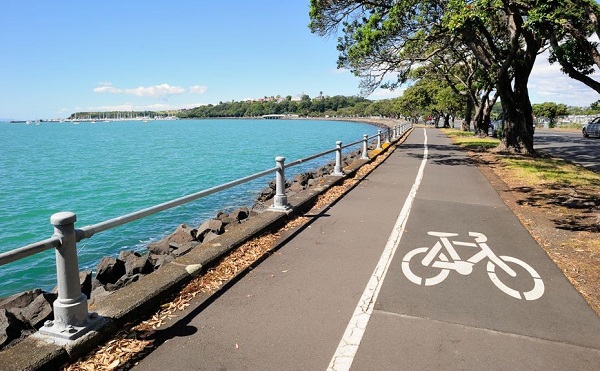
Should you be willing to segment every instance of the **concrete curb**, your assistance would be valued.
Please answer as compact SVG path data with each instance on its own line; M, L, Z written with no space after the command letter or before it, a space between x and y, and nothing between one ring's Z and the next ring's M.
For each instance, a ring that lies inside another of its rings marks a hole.
M161 303L175 293L191 280L220 258L249 240L261 234L279 229L290 217L300 215L309 210L320 195L329 189L343 182L344 177L330 176L300 193L287 197L292 209L290 213L266 211L249 219L235 228L207 243L198 245L188 253L167 264L158 270L114 292L92 305L89 310L96 313L104 318L95 329L73 341L59 341L38 333L29 337L12 347L0 352L1 363L0 370L57 370L67 362L75 360L109 339L127 324L154 312ZM412 130L408 130L402 137L393 140L391 144L380 150L371 151L371 158L367 160L357 160L344 169L347 176L354 175L359 168L372 161L408 135Z

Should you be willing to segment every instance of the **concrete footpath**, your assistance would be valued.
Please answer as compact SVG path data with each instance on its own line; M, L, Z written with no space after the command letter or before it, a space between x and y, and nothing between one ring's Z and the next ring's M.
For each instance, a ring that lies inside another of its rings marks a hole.
M451 145L449 139L437 129L416 128L404 143L383 163L337 203L315 215L308 215L313 220L299 231L289 232L281 248L209 304L196 309L164 334L168 339L136 366L135 370L203 369L210 370L314 370L335 369L372 370L457 369L464 370L598 370L600 366L600 320L533 239L464 152Z

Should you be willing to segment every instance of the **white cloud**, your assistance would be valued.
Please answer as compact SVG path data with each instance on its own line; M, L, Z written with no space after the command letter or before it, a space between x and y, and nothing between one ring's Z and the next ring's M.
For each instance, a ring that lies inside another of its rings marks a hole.
M110 93L118 93L122 92L118 89L110 85L102 85L104 86L97 87L93 89L94 92L101 93L109 92Z
M141 97L162 97L184 93L185 89L178 86L172 86L168 84L161 84L148 87L140 86L141 87L123 89L114 87L111 83L101 83L102 86L97 87L93 89L94 92L101 93L125 94Z
M199 94L203 94L207 91L208 87L200 85L193 85L195 86L190 86L188 90L189 90L190 93Z
M407 88L403 86L395 89L392 91L388 89L383 89L379 88L369 95L368 98L371 99L375 100L388 99L395 98L401 96L406 89Z
M129 103L126 103L118 105L112 105L100 106L81 108L77 108L76 111L106 112L107 111L146 111L144 110L153 111L164 111L173 110L188 109L200 106L207 105L204 103L192 103L175 105L163 103L150 104L144 105L137 105Z
M532 103L539 103L548 102L563 103L572 106L577 106L581 107L588 106L592 103L600 99L600 95L593 90L582 83L569 77L561 71L559 63L550 64L548 61L548 51L537 57L536 61L529 80L528 87ZM591 77L597 80L600 77L597 72Z

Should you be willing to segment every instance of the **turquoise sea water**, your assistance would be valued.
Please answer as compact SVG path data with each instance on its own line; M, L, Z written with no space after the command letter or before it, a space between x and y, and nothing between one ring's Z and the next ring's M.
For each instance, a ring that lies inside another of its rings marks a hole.
M370 125L347 122L308 120L178 120L172 121L85 123L45 123L38 125L0 123L0 252L4 252L50 237L54 231L49 219L52 214L61 211L74 211L77 215L77 228L107 220L274 167L276 156L284 156L288 162L333 148L337 140L348 143L360 140L363 134L374 135L378 129ZM240 206L251 206L259 193L274 176L270 176L98 234L78 244L80 269L93 269L103 256L117 256L120 250L143 251L148 243L173 232L178 224L184 223L194 226L214 216L218 210L231 210ZM32 288L52 289L56 285L54 251L50 250L0 267L0 297ZM324 157L286 170L286 177L317 167L334 159L334 153Z

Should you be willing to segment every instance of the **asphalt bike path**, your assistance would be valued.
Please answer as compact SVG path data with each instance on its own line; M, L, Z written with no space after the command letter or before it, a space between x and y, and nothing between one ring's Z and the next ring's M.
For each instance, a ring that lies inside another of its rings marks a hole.
M409 137L390 157L338 202L319 214L309 215L313 220L302 230L289 236L283 246L210 304L169 330L171 338L140 362L136 370L193 369L336 370L493 369L581 369L597 370L600 363L600 320L533 239L464 152L457 149L444 134L435 129L415 128Z

